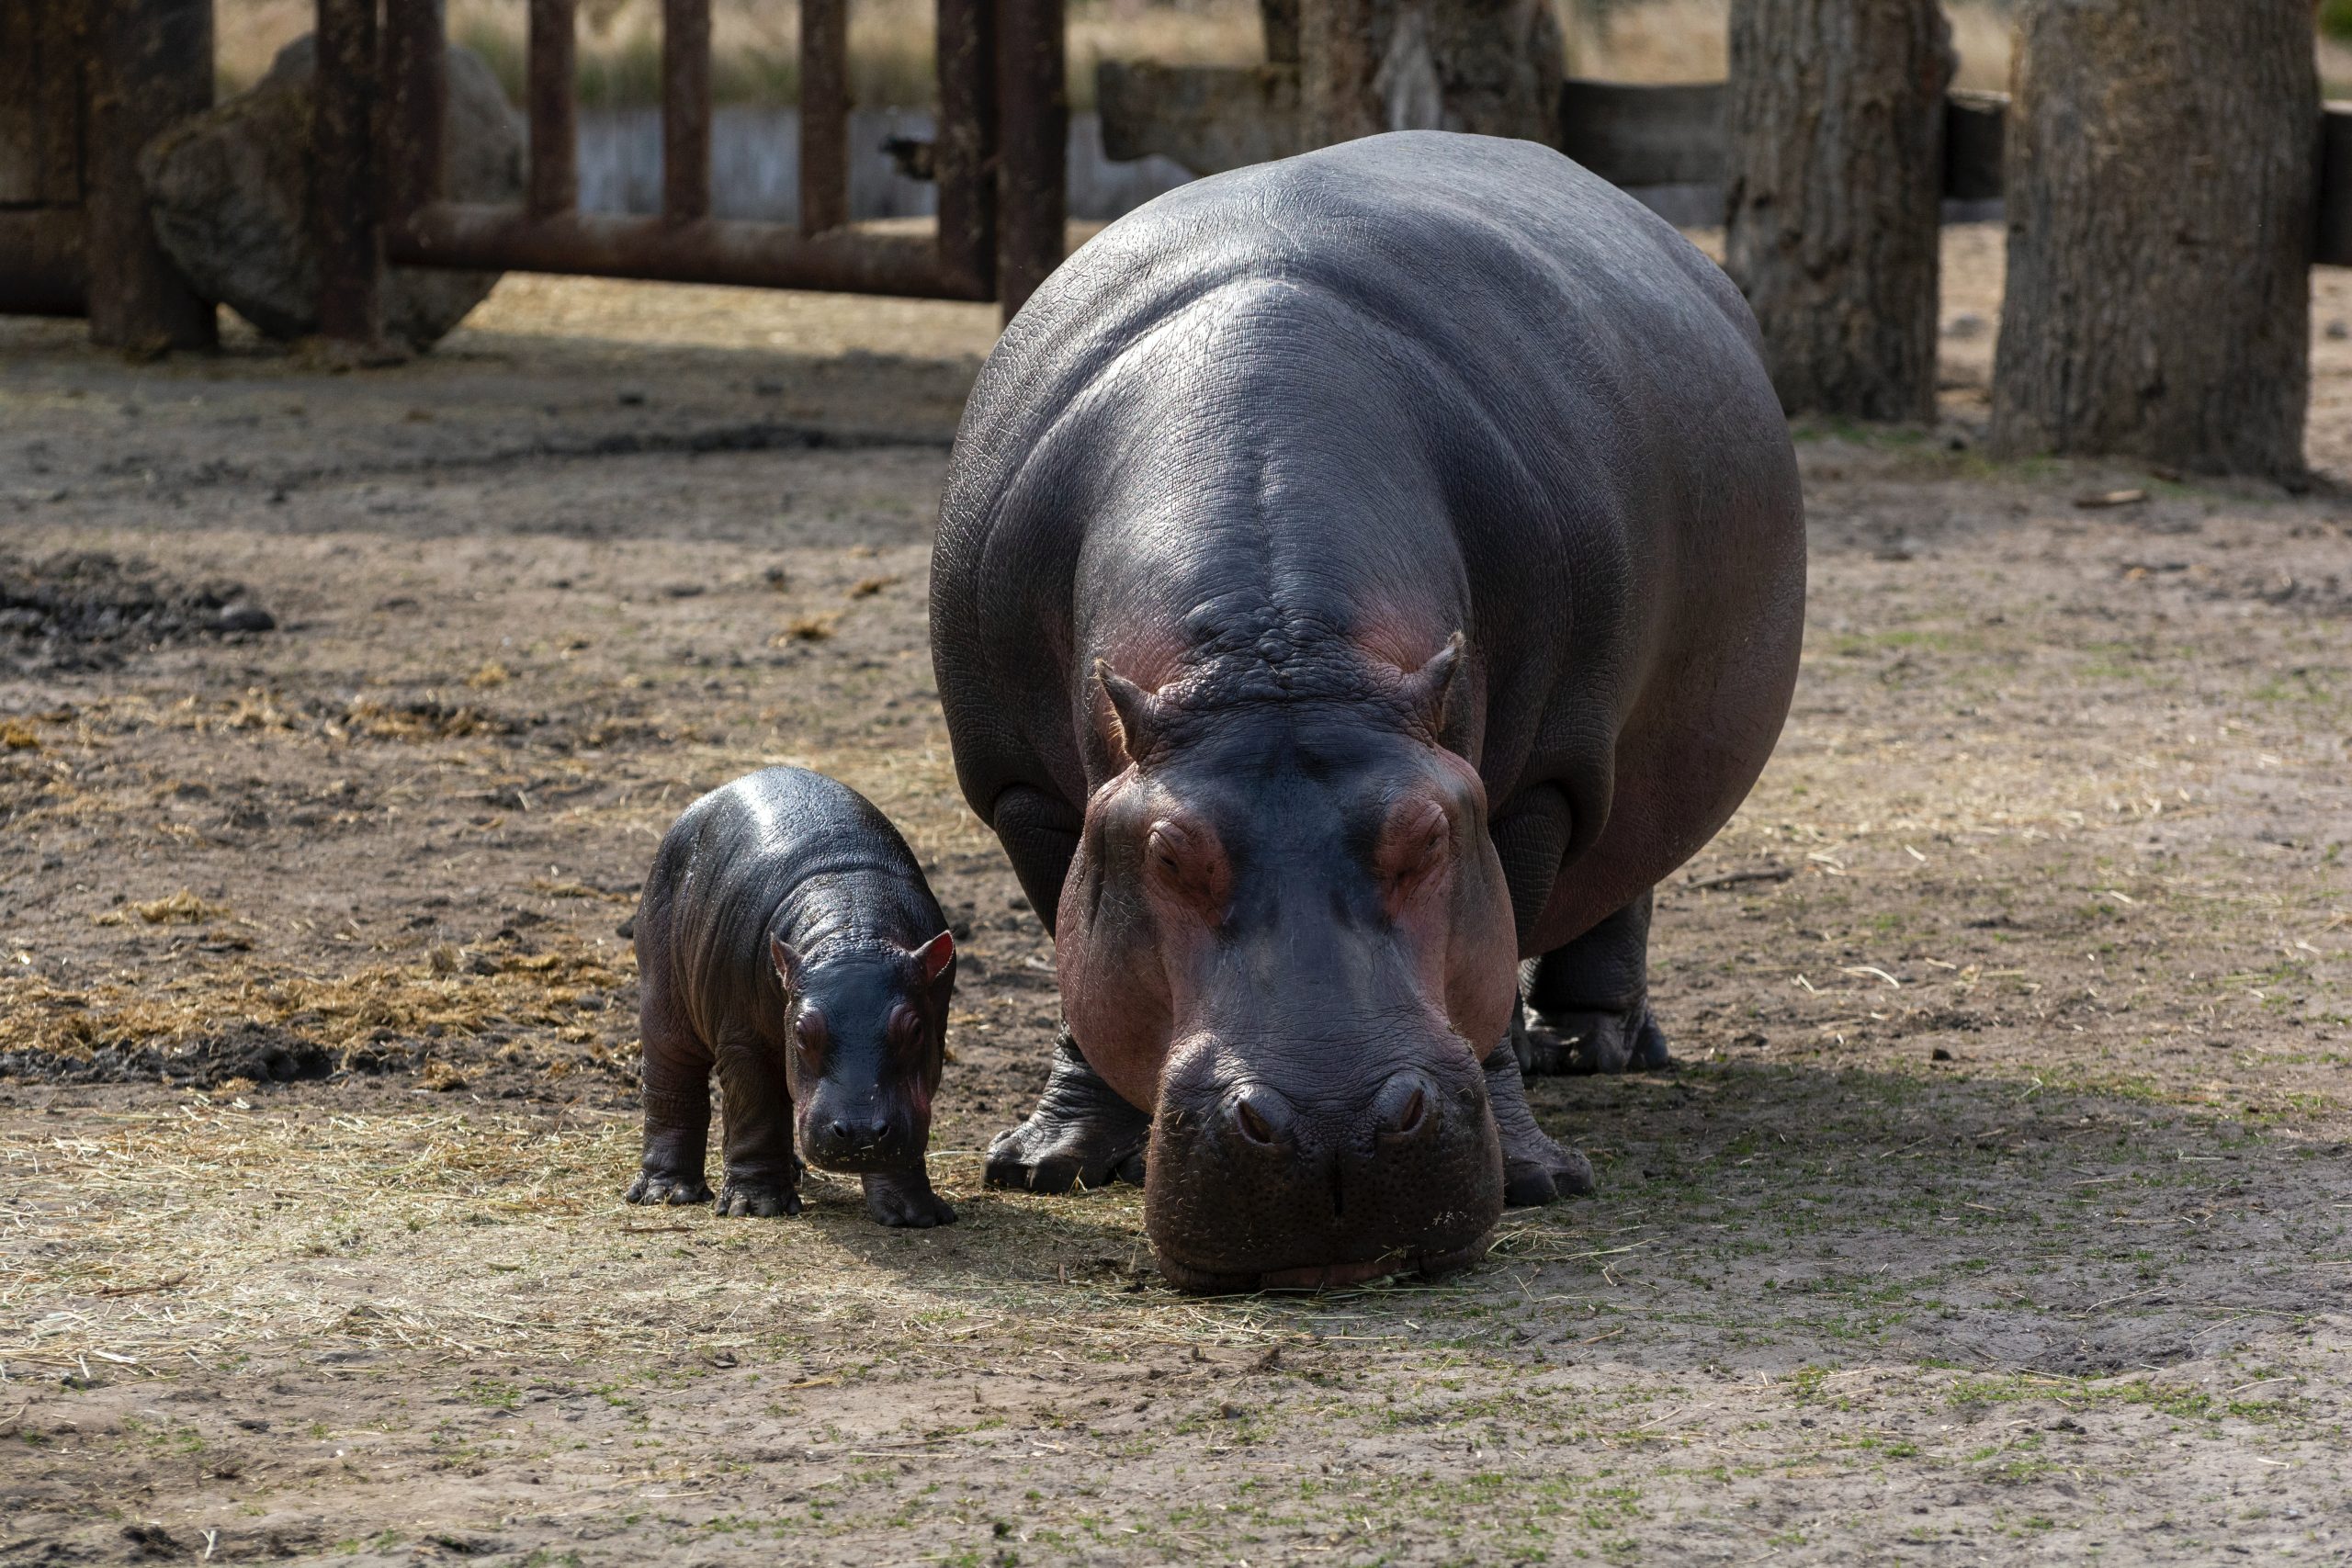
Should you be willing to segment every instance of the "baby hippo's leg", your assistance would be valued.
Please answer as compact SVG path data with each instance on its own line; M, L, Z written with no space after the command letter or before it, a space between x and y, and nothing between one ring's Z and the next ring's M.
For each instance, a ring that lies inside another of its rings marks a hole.
M918 1164L906 1170L865 1173L861 1179L870 1216L883 1226L925 1228L955 1223L956 1211L932 1190L924 1166Z
M712 1055L663 994L663 987L649 980L645 987L640 1021L644 1122L641 1168L625 1195L628 1201L639 1204L693 1204L709 1201L712 1195L704 1179L709 1118L708 1079Z
M748 1038L723 1041L718 1055L724 1100L724 1179L716 1208L719 1215L762 1217L799 1214L803 1206L797 1188L801 1166L793 1150L792 1106L783 1064L775 1052Z

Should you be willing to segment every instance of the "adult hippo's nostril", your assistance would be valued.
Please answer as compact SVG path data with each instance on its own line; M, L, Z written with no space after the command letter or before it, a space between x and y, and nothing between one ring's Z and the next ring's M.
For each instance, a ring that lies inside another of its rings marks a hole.
M1409 1069L1393 1075L1376 1096L1372 1111L1373 1124L1382 1144L1392 1146L1410 1142L1430 1131L1435 1119L1429 1113L1432 1089L1426 1076L1417 1070Z
M1242 1089L1229 1101L1228 1122L1245 1144L1271 1151L1288 1150L1295 1142L1295 1112L1282 1096L1262 1086L1252 1085Z

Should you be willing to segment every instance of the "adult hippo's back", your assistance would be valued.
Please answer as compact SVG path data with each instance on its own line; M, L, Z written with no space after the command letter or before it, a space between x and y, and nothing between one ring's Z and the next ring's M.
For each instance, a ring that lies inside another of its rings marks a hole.
M1147 1173L1147 1224L1165 1274L1196 1290L1330 1282L1472 1257L1502 1207L1589 1186L1589 1167L1535 1129L1520 1080L1521 1064L1612 1068L1664 1055L1645 999L1649 891L1729 818L1770 755L1792 689L1804 608L1803 516L1793 455L1746 305L1724 275L1663 221L1563 156L1532 143L1415 131L1373 138L1185 186L1113 225L1065 264L1012 322L978 379L956 445L933 569L933 649L959 779L1056 938L1066 1030L1038 1110L991 1149L990 1179L1049 1190ZM1544 1032L1519 1031L1521 957Z

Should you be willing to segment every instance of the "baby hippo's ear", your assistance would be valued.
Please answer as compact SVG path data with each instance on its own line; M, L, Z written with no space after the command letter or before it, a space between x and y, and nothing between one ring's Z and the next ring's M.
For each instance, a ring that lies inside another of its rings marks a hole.
M922 947L914 951L912 955L920 967L926 984L936 987L944 976L951 976L956 954L952 931L944 931Z
M788 994L797 994L800 987L799 981L801 960L795 949L772 934L770 941L770 955L776 976Z

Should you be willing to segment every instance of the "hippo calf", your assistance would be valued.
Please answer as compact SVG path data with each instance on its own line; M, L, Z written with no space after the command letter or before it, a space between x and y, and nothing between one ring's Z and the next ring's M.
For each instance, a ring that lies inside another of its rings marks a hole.
M800 1213L795 1110L801 1150L820 1168L861 1175L869 1213L883 1225L927 1227L954 1222L954 1211L931 1190L925 1166L932 1101L942 1075L956 949L941 911L906 843L880 811L847 786L808 770L773 766L709 793L689 807L663 839L643 892L633 932L639 970L645 1118L642 1166L626 1198L636 1204L709 1201L704 1169L714 1067L724 1093L724 1175L717 1209L733 1216Z
M1794 682L1804 600L1804 517L1794 455L1747 306L1723 273L1662 220L1557 152L1535 144L1432 131L1373 137L1185 185L1109 226L1051 276L1004 333L972 391L952 457L932 572L932 648L959 780L1055 938L1065 1028L1037 1110L991 1148L989 1179L1043 1190L1140 1174L1162 1273L1192 1290L1329 1283L1473 1258L1503 1208L1589 1188L1589 1165L1541 1133L1525 1100L1521 1066L1619 1068L1664 1056L1645 988L1651 887L1703 845L1743 799L1776 743ZM1546 1034L1521 1028L1521 961Z

